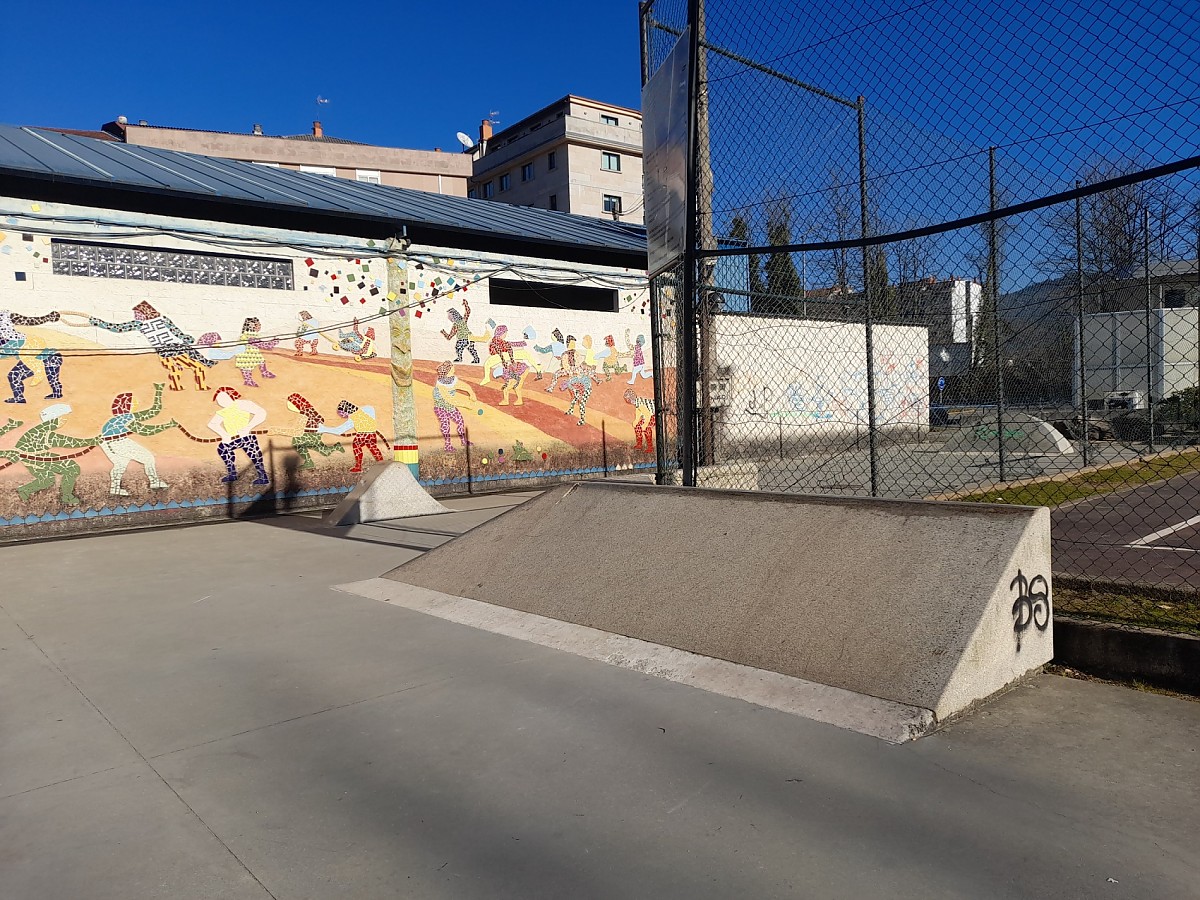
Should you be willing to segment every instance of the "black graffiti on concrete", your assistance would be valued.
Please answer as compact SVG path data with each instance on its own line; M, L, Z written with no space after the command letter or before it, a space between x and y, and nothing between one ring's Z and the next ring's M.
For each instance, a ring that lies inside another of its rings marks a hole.
M1017 650L1020 651L1022 634L1032 625L1039 631L1045 631L1050 623L1051 613L1048 581L1043 575L1037 575L1029 580L1019 568L1017 575L1010 584L1010 590L1017 590L1017 596L1012 608L1014 619L1014 630L1017 640Z

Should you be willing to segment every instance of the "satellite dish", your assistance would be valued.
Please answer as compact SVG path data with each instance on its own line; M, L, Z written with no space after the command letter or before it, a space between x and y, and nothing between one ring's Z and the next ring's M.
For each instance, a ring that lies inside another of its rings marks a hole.
M456 136L461 145L466 149L471 149L474 145L474 141L466 133L459 131Z

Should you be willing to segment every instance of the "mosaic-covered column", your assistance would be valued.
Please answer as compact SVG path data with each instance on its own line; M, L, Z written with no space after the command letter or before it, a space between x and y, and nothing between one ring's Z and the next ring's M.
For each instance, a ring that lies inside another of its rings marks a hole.
M411 319L407 311L407 260L403 257L401 244L394 239L389 239L387 247L387 304L390 328L390 362L393 416L393 454L394 460L408 465L414 477L418 476L418 449L415 404L413 393L413 367L411 333Z

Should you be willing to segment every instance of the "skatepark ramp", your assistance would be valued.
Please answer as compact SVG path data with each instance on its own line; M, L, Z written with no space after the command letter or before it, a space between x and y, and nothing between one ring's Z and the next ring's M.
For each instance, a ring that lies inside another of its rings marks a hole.
M841 698L882 702L880 715L903 718L910 732L921 732L1050 661L1052 648L1048 509L1003 505L921 502L737 492L595 481L559 486L377 579L391 583L391 600L409 586L430 596L470 599L526 614L541 627L566 623L736 665L739 681L747 681L746 668L786 677L772 684L814 687L823 720L841 723L833 709ZM634 668L654 672L656 664L649 658ZM856 729L889 736L888 726Z

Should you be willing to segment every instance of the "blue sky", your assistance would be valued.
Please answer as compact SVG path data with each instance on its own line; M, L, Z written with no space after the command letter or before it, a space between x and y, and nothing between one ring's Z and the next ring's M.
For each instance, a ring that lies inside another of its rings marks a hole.
M638 24L636 0L607 0L579 7L513 0L508 2L403 0L392 4L334 4L313 0L186 3L62 0L51 5L26 2L6 5L5 71L22 74L0 99L0 123L94 129L120 115L158 125L247 132L258 122L268 134L305 133L319 116L328 134L371 143L426 149L457 149L456 131L476 135L480 120L497 110L501 128L570 92L636 108L640 103ZM330 99L318 114L317 96Z

